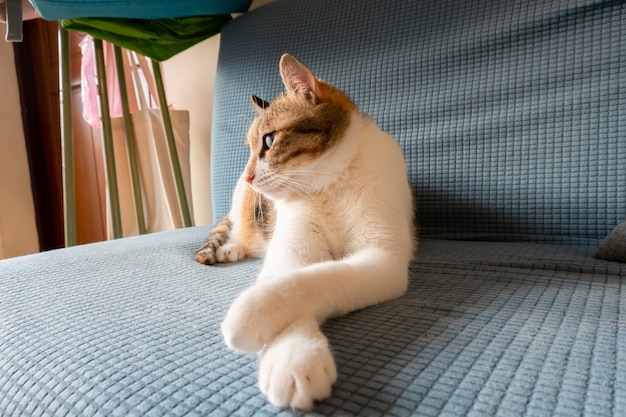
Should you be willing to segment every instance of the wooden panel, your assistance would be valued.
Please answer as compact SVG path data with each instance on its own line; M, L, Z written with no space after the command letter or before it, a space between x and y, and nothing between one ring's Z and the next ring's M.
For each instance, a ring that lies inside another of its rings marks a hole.
M80 88L73 87L72 94L72 122L74 135L76 207L77 213L77 240L79 244L106 240L105 217L105 203L104 182L101 139L97 131L95 133L88 124L82 120L82 105Z
M71 33L70 41L71 47L72 121L74 142L75 170L76 179L75 186L76 192L77 226L77 240L79 244L106 240L106 224L104 171L102 157L102 143L99 132L93 130L89 124L85 122L82 116L83 108L81 96L81 56L79 44L83 37L81 34Z
M56 24L40 20L24 21L24 42L15 44L16 66L23 109L23 119L31 176L33 194L40 240L40 249L46 250L64 246L61 160L61 147L58 102L58 59L52 51L56 51L56 37L51 38L51 34L56 28Z

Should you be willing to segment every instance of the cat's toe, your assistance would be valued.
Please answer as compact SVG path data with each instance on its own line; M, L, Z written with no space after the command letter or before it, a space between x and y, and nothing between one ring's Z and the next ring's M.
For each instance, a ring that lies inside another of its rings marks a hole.
M330 396L333 384L337 378L336 366L325 337L318 330L308 331L303 331L292 325L277 337L270 345L266 346L261 355L259 374L259 385L261 390L273 404L282 407L289 407L294 409L311 410L314 406L316 401L322 400Z
M210 248L205 248L197 251L195 255L195 260L201 264L210 265L217 263L217 258L215 252Z

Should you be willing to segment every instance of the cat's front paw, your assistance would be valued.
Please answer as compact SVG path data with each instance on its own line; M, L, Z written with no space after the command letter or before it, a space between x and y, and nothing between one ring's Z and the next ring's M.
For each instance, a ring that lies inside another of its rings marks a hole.
M195 253L195 260L200 263L208 265L212 265L218 263L226 263L235 262L244 259L246 255L243 247L233 243L227 243L219 247L217 243L209 240Z
M227 243L217 249L216 254L217 262L224 263L235 262L241 260L245 258L245 253L244 249L240 246L232 243Z
M209 245L205 244L196 252L195 256L195 260L201 264L210 265L217 263L217 258L215 249Z
M256 284L241 293L232 304L221 327L226 344L233 349L249 352L256 352L262 349L264 345L270 342L284 329L300 317L307 316L307 309L294 297L290 297L287 291L273 285L263 284Z
M325 336L317 329L317 323L301 326L300 322L289 327L265 348L260 355L259 376L259 385L261 390L273 404L282 407L290 407L295 409L310 410L314 407L315 402L327 398L332 393L332 386L337 378L336 366Z

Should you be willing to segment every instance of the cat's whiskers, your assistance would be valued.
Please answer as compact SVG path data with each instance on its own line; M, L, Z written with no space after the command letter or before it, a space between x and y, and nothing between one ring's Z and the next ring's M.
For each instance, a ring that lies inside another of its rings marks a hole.
M292 177L288 175L280 174L276 173L275 175L280 184L281 187L284 186L288 188L301 198L307 201L313 201L314 196L305 186Z
M347 182L359 187L364 187L365 184L354 179L349 176L348 175L322 171L309 171L293 170L291 171L283 171L283 173L288 175L292 177L301 177L326 178L338 181Z
M255 192L255 206L258 206L258 215L259 224L261 225L261 229L264 225L264 219L263 210L262 199L261 194L257 192L256 194ZM256 213L256 209L255 207L255 211Z
M335 184L342 182L356 186L357 189L361 189L365 187L365 184L354 180L347 176L339 174L324 172L317 172L299 171L283 171L282 175L288 177L293 184L298 184L300 189L304 190L312 199L315 192L316 193L322 191L326 194L332 197L337 198L341 197L341 193L337 188L325 186L325 187L318 189L314 192L310 190L310 185L303 185L297 180L317 179L326 177L334 181L330 183Z

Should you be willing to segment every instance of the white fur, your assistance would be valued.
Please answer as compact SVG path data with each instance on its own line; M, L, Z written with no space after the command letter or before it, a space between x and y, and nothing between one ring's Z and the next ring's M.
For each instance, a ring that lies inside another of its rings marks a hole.
M413 215L412 200L403 155L394 138L380 130L367 116L353 112L346 134L335 147L311 166L301 168L289 178L298 183L301 190L298 194L274 191L275 184L256 173L273 195L277 216L274 234L268 246L263 267L255 283L234 301L222 325L222 332L228 346L243 351L260 352L260 385L262 390L275 405L311 409L315 400L327 397L336 378L336 368L326 338L319 330L319 325L329 317L341 315L403 295L407 287L408 264L412 256L412 221Z
M245 253L244 248L236 244L231 243L227 243L217 249L216 253L216 257L218 262L222 263L235 262L245 258Z

